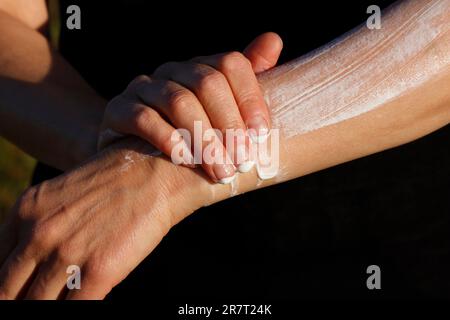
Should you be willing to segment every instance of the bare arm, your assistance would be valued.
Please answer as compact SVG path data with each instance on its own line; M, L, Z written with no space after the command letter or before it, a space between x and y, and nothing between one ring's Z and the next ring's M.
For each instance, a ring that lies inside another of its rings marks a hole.
M84 272L83 289L70 292L68 298L102 298L153 250L172 226L197 209L240 193L291 179L347 161L408 142L448 124L450 115L449 7L449 0L406 1L384 17L382 31L357 30L327 48L262 75L260 80L272 111L272 119L275 126L281 129L280 146L280 170L274 178L260 182L255 171L240 175L233 185L212 184L201 171L174 165L166 158L152 156L147 143L135 138L129 138L110 147L80 167L27 191L19 202L0 233L0 298L17 298L24 290L29 298L57 298L66 282L66 269L69 264L78 264ZM404 48L406 36L412 33L422 44L418 47ZM30 286L25 287L38 264L40 269ZM396 41L380 41L391 36ZM381 37L379 41L373 41L372 36ZM377 57L384 57L380 62Z
M78 74L57 52L52 49L44 35L39 32L47 23L47 8L44 0L0 0L0 134L14 143L35 157L51 165L63 170L71 167L95 153L98 128L106 102L95 93Z
M450 0L435 1L405 1L397 4L382 16L382 30L369 30L363 25L330 44L308 55L262 74L259 78L264 90L270 108L274 127L281 129L280 146L280 170L275 178L259 183L256 173L251 176L239 175L236 188L241 192L291 179L341 163L403 144L423 136L448 124L450 119ZM230 190L218 185L214 194L214 200L230 196Z

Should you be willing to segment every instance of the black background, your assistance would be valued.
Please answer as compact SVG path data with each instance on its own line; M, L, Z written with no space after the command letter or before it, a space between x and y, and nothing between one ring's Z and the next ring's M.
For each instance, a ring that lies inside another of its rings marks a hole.
M155 305L159 301L197 302L270 301L285 299L366 299L450 297L450 218L449 125L431 135L409 144L312 174L283 184L246 194L200 210L174 228L155 251L122 283L107 297L112 300L144 298ZM115 96L137 75L152 72L159 64L173 60L185 60L196 56L243 49L249 41L262 32L275 31L283 38L285 47L281 63L301 55L324 44L368 19L366 8L373 3L385 8L391 1L361 1L357 3L338 1L277 1L273 3L222 1L180 3L130 0L126 1L61 1L62 18L66 17L65 8L70 4L79 4L82 12L82 29L70 31L62 28L61 51L99 93L108 98ZM366 268L373 264L380 266L382 289L369 291L366 286ZM34 182L58 173L39 165Z

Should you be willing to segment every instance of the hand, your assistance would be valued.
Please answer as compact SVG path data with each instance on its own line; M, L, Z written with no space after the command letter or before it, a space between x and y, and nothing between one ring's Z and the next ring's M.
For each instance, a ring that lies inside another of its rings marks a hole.
M136 267L156 246L174 223L199 207L203 191L196 188L195 179L190 179L196 171L175 165L160 157L152 157L152 151L146 142L133 138L128 138L117 145L112 146L81 167L30 189L24 194L4 224L0 226L0 299L55 299L59 298L76 299L101 299ZM66 283L69 276L66 272L68 265L78 265L81 270L81 289L67 292ZM170 206L176 202L176 209ZM171 212L177 212L175 219Z
M215 154L223 155L223 162L206 159L204 151L213 142L201 141L202 152L200 158L204 170L213 181L223 183L230 183L235 175L235 166L241 172L248 172L253 164L249 151L249 141L246 134L257 141L268 135L270 128L270 115L255 75L276 65L282 46L281 39L274 33L266 33L255 39L242 54L237 52L195 58L186 62L170 62L159 67L152 76L138 76L122 94L113 99L108 105L105 111L99 143L100 148L117 138L117 133L136 135L149 142L171 158L174 146L180 140L172 138L175 128L188 130L190 137L194 137L195 121L199 121L203 133L212 128L218 129L225 136L224 140L215 133L212 149ZM196 143L191 140L187 149L189 154L183 164L193 165L192 146ZM236 137L228 138L225 134L225 129L233 129Z

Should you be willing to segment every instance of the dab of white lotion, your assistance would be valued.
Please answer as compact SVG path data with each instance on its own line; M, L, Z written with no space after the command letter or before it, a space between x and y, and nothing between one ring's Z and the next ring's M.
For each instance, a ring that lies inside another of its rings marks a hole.
M127 171L137 163L147 160L150 158L157 157L161 155L162 153L151 145L149 145L146 150L140 153L132 152L130 151L125 154L124 158L124 162L122 166L120 167L119 171L121 172L125 172Z
M264 180L271 179L278 175L280 163L279 158L280 150L280 140L279 129L272 129L270 133L266 139L262 140L257 143L252 143L251 146L252 157L256 165L256 171L258 175L259 179Z

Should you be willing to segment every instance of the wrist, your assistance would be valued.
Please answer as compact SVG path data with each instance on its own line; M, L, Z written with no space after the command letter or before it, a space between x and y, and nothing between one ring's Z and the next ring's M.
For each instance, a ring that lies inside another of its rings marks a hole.
M157 151L147 142L135 137L127 137L116 142L102 151L107 159L100 162L106 165L110 164L113 168L113 172L117 175L117 179L123 179L125 186L130 179L134 185L140 185L140 195L136 197L150 208L158 208L157 216L153 213L149 213L157 218L153 221L160 225L161 229L168 233L170 228L190 214L201 207L211 203L212 184L201 169L194 169L173 164L168 158Z

